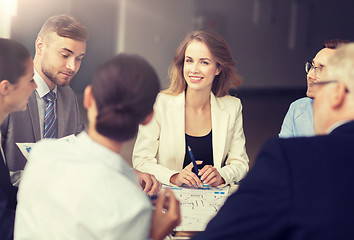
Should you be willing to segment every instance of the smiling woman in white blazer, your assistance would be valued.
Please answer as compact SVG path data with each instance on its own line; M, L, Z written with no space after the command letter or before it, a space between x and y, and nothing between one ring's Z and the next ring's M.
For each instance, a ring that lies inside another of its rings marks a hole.
M245 147L245 139L243 130L242 111L242 106L239 99L228 95L228 91L231 86L238 86L241 82L234 67L235 63L232 57L231 52L226 42L216 33L205 30L200 30L188 34L177 49L169 72L171 80L170 87L159 94L154 107L154 117L148 125L140 126L133 152L132 162L136 169L153 174L160 181L165 184L174 184L180 186L184 184L195 187L204 184L215 186L241 180L246 174L249 169L248 158ZM192 171L193 165L186 149L190 144L194 144L193 152L195 156L197 164L201 166L197 174Z

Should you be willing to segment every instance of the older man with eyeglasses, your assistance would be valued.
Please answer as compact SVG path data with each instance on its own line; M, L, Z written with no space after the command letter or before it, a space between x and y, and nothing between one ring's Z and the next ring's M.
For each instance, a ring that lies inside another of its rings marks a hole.
M314 88L311 86L315 83L322 81L326 76L327 71L326 67L329 59L335 52L337 47L342 44L349 42L346 40L335 39L326 41L323 45L323 48L318 52L312 62L305 62L305 70L307 74L307 91L306 93L307 97L300 98L292 103L291 104L282 124L281 129L279 136L283 138L305 136L314 136L313 119L313 99L315 92Z
M354 143L354 43L340 45L328 61L327 76L322 78L320 82L310 83L315 95L313 101L315 137L274 138L266 142L259 153L254 166L243 180L238 190L228 198L217 214L208 224L205 231L195 236L190 240L216 240L220 239L265 240L288 240L292 239L313 240L354 239L354 193L353 189L354 181L354 153L353 149Z

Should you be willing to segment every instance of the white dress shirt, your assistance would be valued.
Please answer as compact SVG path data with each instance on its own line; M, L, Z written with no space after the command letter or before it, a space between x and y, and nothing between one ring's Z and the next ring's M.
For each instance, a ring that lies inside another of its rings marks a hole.
M20 184L15 224L15 239L62 239L98 239L102 240L115 239L147 239L149 234L152 208L149 200L140 188L135 174L132 169L120 155L93 141L84 131L72 142L60 141L53 139L44 139L33 147Z

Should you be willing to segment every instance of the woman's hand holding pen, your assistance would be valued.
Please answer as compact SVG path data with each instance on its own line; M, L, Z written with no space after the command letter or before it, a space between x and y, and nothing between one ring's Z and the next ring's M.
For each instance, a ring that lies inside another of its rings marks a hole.
M181 223L180 206L179 201L175 197L173 193L170 189L166 189L161 192L160 196L156 199L155 209L153 213L152 224L151 222L150 238L154 240L160 240L164 239L166 235L167 235L177 226Z
M203 183L211 186L216 187L226 182L223 179L220 174L216 168L210 165L205 165L199 172L200 177L201 175L201 181L202 179Z
M173 175L170 180L170 182L178 186L185 184L191 187L195 186L193 187L203 186L203 184L199 177L192 171L193 165L193 163L191 163L185 167L182 171L178 173ZM197 165L202 164L202 161L196 161Z

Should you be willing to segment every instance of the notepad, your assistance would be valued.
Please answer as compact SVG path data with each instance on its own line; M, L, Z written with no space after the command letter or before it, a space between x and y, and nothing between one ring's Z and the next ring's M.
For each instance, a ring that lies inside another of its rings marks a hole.
M175 231L204 231L209 221L216 215L218 211L224 203L228 196L229 186L222 188L213 188L211 187L203 189L199 189L176 187L169 187L174 193L176 197L180 202L181 214L182 220L180 225L176 227Z

